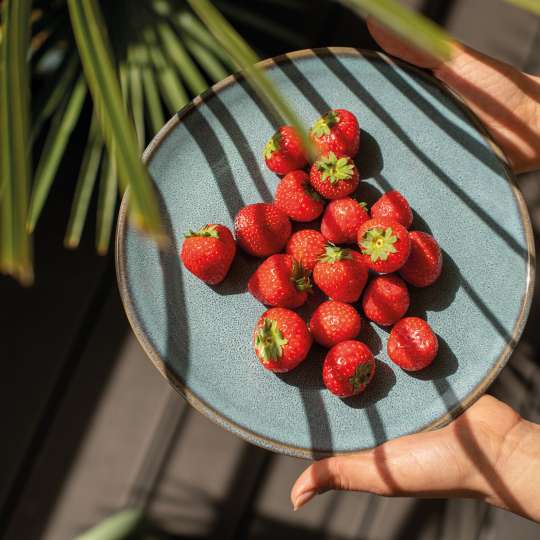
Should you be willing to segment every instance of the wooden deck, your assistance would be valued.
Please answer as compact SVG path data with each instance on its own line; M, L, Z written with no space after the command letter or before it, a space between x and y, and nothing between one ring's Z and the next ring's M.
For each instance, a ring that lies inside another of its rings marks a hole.
M15 540L68 540L120 509L131 506L145 507L150 517L174 538L265 539L465 540L479 538L493 540L529 540L540 538L540 526L475 501L419 501L412 499L385 499L365 494L327 493L294 514L288 501L292 482L306 465L304 461L276 455L250 445L213 424L185 404L146 359L129 328L117 293L112 257L95 257L90 239L74 254L61 247L67 212L61 192L46 209L36 242L37 286L27 291L4 279L0 279L0 297L7 308L0 311L4 370L1 382L0 423L4 431L0 448L0 537ZM460 39L481 50L531 72L540 73L540 20L498 0L431 2L408 0L407 4L419 8L446 25ZM538 291L526 334L519 348L520 362L513 362L492 389L532 419L540 422L540 339L535 331L540 325L540 299ZM320 32L309 45L370 43L361 26L341 10L332 43ZM537 235L540 239L540 174L522 176L520 183L529 204ZM535 399L525 401L516 388L537 389Z

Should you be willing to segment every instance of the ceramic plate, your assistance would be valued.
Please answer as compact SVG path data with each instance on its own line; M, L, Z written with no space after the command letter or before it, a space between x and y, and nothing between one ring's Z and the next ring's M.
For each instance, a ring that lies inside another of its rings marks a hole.
M163 220L172 248L161 252L126 222L126 199L122 203L117 234L117 266L121 295L133 329L155 366L196 409L227 429L270 450L307 458L368 448L395 437L443 425L481 395L503 367L523 329L530 302L533 278L532 234L527 212L502 158L472 115L439 83L419 71L376 54L341 48L300 51L261 64L307 126L331 108L347 108L358 116L362 131L358 165L363 178L358 195L372 203L386 189L398 189L406 196L415 212L414 228L433 233L444 251L443 277L431 288L411 291L411 313L425 317L439 336L440 352L433 366L412 376L393 365L386 354L387 330L366 323L359 338L367 342L377 356L377 377L363 395L342 401L332 395L322 386L321 367L324 351L314 346L307 360L293 372L279 376L263 369L252 352L251 337L254 324L265 308L246 292L247 280L259 261L239 253L227 279L217 287L207 286L182 268L177 258L184 232L208 223L222 223L232 228L235 213L246 204L271 200L279 178L264 167L262 147L278 125L273 114L262 106L245 81L239 76L231 76L200 96L168 122L144 153L159 195ZM313 309L317 296L302 310L305 316Z

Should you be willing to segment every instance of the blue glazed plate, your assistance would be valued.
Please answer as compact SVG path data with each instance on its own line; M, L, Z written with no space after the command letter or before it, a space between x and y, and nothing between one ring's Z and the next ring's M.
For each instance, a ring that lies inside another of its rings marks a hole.
M278 376L261 368L250 345L253 326L265 308L246 292L246 281L259 261L240 253L224 283L214 287L206 286L180 266L178 255L183 232L210 222L232 226L235 213L245 204L271 200L279 178L266 169L261 155L264 144L277 126L274 116L262 107L245 81L236 75L219 83L173 117L150 144L144 156L156 185L170 248L160 251L127 223L125 198L121 207L117 235L117 268L121 295L132 327L155 366L194 407L222 426L263 447L295 456L313 457L368 448L395 437L444 425L481 395L503 367L523 329L529 307L533 282L533 242L527 211L500 154L462 103L434 80L419 71L376 54L341 48L300 51L261 64L307 126L331 108L347 108L358 116L362 130L358 166L364 179L359 189L360 197L372 202L384 191L394 187L404 193L416 213L413 228L433 233L445 252L442 278L431 288L411 291L411 314L425 317L440 337L440 352L433 366L413 376L392 365L386 353L388 331L366 323L359 338L368 343L378 358L376 378L363 395L343 401L333 396L322 386L321 367L324 351L315 346L307 359L296 371ZM302 311L306 317L320 298L314 297Z

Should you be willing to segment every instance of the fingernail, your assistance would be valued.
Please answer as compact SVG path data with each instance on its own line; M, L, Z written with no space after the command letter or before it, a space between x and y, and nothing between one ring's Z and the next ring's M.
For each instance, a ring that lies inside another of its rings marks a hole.
M316 494L316 492L312 490L309 490L297 496L293 504L293 510L296 511L303 506L313 498Z

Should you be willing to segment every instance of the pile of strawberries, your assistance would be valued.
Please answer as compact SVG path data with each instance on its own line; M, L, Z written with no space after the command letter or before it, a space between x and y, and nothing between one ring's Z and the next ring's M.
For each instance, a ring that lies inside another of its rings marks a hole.
M356 340L363 323L356 306L361 305L364 316L378 325L392 327L387 346L388 354L392 361L405 370L416 371L431 365L438 351L438 340L426 321L416 317L405 317L410 301L407 283L415 287L426 287L436 281L442 271L442 257L440 247L431 235L418 231L409 231L413 217L408 201L397 191L388 191L370 208L350 196L360 184L360 177L353 159L359 150L360 131L357 119L351 112L339 108L329 112L318 120L309 132L319 155L306 173L308 161L300 139L291 126L281 127L270 139L264 149L265 162L270 169L283 177L278 184L273 204L259 203L246 206L238 212L234 224L236 241L227 226L212 224L187 234L182 248L181 259L188 270L209 284L217 284L225 278L235 256L237 243L246 253L264 259L248 281L247 289L261 303L271 307L258 319L253 336L255 353L264 367L275 372L289 372L307 357L313 340L329 350L324 361L322 375L325 386L338 397L347 397L362 392L375 375L375 362L372 352L365 343ZM308 324L293 310L304 304L315 284L329 299L316 308ZM291 221L312 222L322 216L319 230L312 228L292 233ZM357 245L358 250L342 246Z

